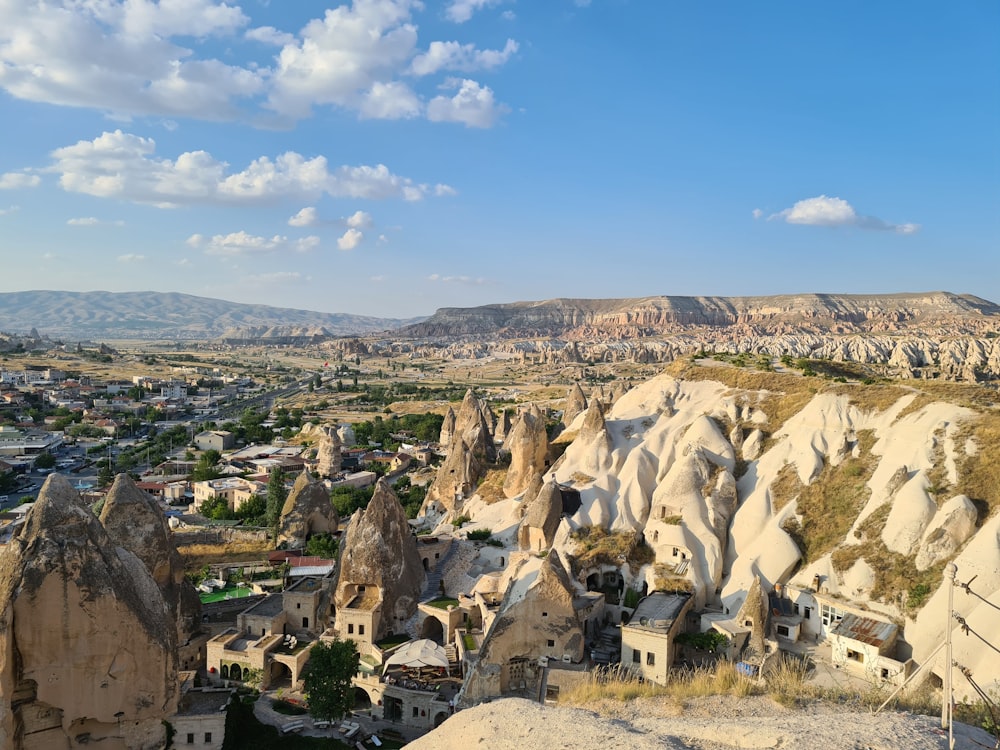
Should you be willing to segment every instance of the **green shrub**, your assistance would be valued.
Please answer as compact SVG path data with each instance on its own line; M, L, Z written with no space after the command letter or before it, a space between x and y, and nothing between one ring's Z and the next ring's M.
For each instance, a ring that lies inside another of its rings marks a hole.
M467 532L467 539L471 541L484 541L489 540L492 536L492 530L487 528L482 529L478 529Z

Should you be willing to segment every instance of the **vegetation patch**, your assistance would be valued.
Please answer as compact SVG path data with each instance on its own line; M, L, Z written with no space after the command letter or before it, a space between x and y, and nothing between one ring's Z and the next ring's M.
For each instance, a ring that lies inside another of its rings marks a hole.
M795 465L787 462L779 471L775 479L770 486L770 492L773 512L777 512L783 508L800 494L803 487Z
M973 456L965 453L959 458L957 468L958 480L954 488L955 494L965 494L981 508L980 523L1000 506L1000 445L1000 413L991 411L980 415L966 424L956 437L956 441L961 445L970 438L976 446Z
M846 458L837 467L826 463L819 476L801 489L797 506L798 518L787 521L782 527L796 542L802 552L804 564L812 562L833 549L847 534L870 496L870 489L867 485L876 465L871 453L871 448L875 441L872 431L860 431L858 435L859 458Z
M620 531L610 532L599 526L588 526L580 529L572 534L572 538L577 542L575 560L579 569L604 564L618 566L628 562L634 569L653 562L655 554L649 546L638 541L637 533L630 531Z
M485 475L476 487L476 492L485 504L492 504L506 499L503 488L507 473L507 470L503 468L492 468L487 471Z

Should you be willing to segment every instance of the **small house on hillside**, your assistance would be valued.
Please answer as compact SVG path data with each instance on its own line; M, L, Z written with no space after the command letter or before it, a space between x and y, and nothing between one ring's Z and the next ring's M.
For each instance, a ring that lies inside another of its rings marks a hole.
M665 684L675 655L675 639L684 629L685 618L693 603L692 594L685 592L670 592L656 591L643 598L638 604L628 624L622 626L622 664L642 677L658 684Z

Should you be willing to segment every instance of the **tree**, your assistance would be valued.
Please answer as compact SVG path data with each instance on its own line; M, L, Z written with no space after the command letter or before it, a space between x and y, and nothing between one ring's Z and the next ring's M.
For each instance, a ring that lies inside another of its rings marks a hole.
M306 555L320 557L326 559L336 559L338 548L338 542L336 538L329 534L316 534L307 539L306 550Z
M221 455L217 450L211 449L203 453L195 466L191 476L192 481L203 481L217 478L221 475L215 468L221 459Z
M47 452L41 452L36 458L34 463L35 469L49 469L54 468L56 464L56 460L54 456Z
M310 657L304 671L304 685L310 713L316 719L330 721L340 718L350 711L354 703L354 692L352 680L359 667L360 658L355 641L336 639L328 642L320 641L310 651Z
M266 497L266 526L276 529L283 506L287 497L287 492L284 481L284 473L280 467L276 467L271 470L268 483Z

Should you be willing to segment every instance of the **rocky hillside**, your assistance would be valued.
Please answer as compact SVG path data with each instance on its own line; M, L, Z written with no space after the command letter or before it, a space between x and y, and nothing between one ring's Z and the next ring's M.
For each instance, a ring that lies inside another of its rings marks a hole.
M402 333L415 337L441 337L454 339L468 336L494 338L550 337L571 340L617 340L625 338L659 336L706 329L727 329L745 334L764 335L819 333L878 333L909 331L947 331L958 334L975 334L996 329L1000 319L1000 306L972 296L940 292L910 294L860 295L804 294L761 297L656 297L594 300L566 299L491 305L472 308L441 308L426 321L407 327Z
M917 664L927 659L943 638L944 565L954 561L963 582L975 576L975 590L983 599L963 595L955 600L961 616L977 633L1000 634L1000 420L994 388L937 383L902 385L851 385L733 367L679 362L668 372L630 390L588 394L589 403L556 440L566 451L544 474L580 494L580 508L548 527L549 514L533 512L544 492L537 483L513 499L474 495L454 503L438 502L444 515L466 514L524 550L552 549L571 559L578 582L611 566L636 590L683 586L694 594L696 607L735 614L758 577L766 587L796 583L896 620ZM956 660L989 685L1000 675L1000 655L956 627Z
M371 353L416 351L419 355L455 359L497 358L553 364L612 363L616 362L667 363L698 353L821 359L862 364L873 375L908 378L978 381L1000 378L1000 306L968 295L935 292L923 294L867 295L826 295L812 294L766 297L660 297L618 300L555 300L461 309L442 309L425 321L399 330L395 339L372 342L366 347Z
M44 335L73 341L91 339L210 339L223 338L235 341L269 341L275 343L306 343L331 337L378 332L399 327L413 321L301 310L238 303L177 293L141 292L99 292L27 291L0 294L0 332L23 333L35 328Z

